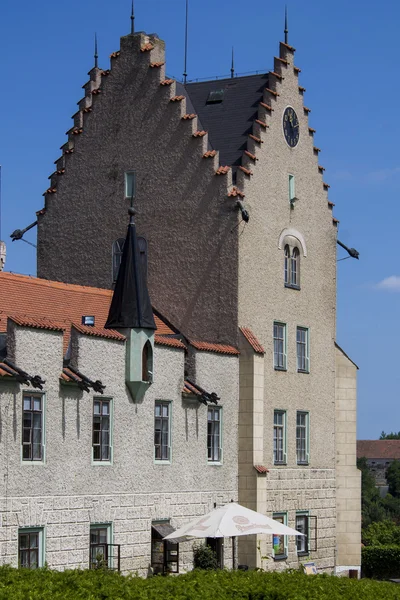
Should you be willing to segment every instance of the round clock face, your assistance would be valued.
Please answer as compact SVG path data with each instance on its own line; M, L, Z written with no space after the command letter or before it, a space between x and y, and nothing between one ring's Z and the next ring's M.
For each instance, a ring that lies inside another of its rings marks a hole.
M299 123L297 115L295 111L292 107L288 106L285 110L283 116L283 126L284 136L287 143L292 149L298 144L299 138Z

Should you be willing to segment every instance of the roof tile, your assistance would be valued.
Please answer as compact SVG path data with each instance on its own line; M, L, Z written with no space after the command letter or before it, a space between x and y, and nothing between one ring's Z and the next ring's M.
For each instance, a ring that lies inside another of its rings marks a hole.
M240 355L239 350L232 346L223 344L205 342L190 340L190 344L196 349L200 351L206 351L232 355Z
M261 354L265 354L265 350L251 330L251 329L244 327L240 327L240 330L244 336L255 352Z
M357 440L357 458L365 457L372 459L400 459L400 440Z
M216 174L217 175L225 175L229 172L230 168L229 166L221 166L217 169Z
M167 336L168 335L161 335L155 334L155 343L161 345L177 348L183 349L187 349L185 345L181 340Z
M240 190L236 187L233 187L228 193L228 197L235 197L240 196L238 197L244 198L245 196L245 194Z
M254 465L255 470L259 473L261 474L265 474L270 472L269 471L266 466L260 465Z
M105 329L101 327L91 326L87 326L76 323L72 323L72 327L82 334L109 339L121 341L125 341L126 337L115 330L109 329Z

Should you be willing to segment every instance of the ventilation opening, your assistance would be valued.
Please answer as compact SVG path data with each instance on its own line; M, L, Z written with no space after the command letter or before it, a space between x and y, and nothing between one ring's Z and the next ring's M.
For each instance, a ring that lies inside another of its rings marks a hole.
M206 104L211 104L222 103L224 98L224 90L215 90L210 92L207 99Z

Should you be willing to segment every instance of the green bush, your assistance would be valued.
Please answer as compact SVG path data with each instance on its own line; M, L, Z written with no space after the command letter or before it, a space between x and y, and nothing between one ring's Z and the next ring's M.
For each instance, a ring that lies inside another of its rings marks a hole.
M400 600L399 588L393 584L368 580L359 581L327 575L307 576L298 572L284 573L269 573L258 571L196 571L177 577L154 577L147 580L131 576L125 577L116 573L102 570L57 572L48 570L30 571L26 569L13 569L9 567L0 567L0 600L160 600L233 600Z
M397 545L400 546L400 527L390 520L383 520L385 521L376 522L371 524L364 530L362 535L364 544L368 546L393 546Z
M388 546L369 546L362 548L362 572L364 576L377 579L400 578L400 546L391 545L393 546L386 545Z
M204 544L195 545L193 549L193 563L195 568L206 570L213 570L218 569L218 562L216 552L210 547Z

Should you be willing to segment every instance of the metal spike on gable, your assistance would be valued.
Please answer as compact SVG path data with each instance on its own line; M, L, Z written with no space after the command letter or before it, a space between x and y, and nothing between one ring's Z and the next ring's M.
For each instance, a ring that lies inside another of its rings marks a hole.
M185 85L187 81L187 65L188 43L188 0L186 0L186 7L185 28L185 40L184 61L184 68L183 79Z
M287 9L287 5L285 5L285 23L284 36L285 44L288 44L288 26Z
M134 32L134 22L135 18L134 13L134 4L133 0L132 0L131 11L131 34L135 33Z
M95 33L95 40L94 57L94 67L97 68L98 68L98 54L97 37L97 33Z
M232 53L231 70L231 78L234 78L234 71L235 73L234 66L234 48L232 45Z

